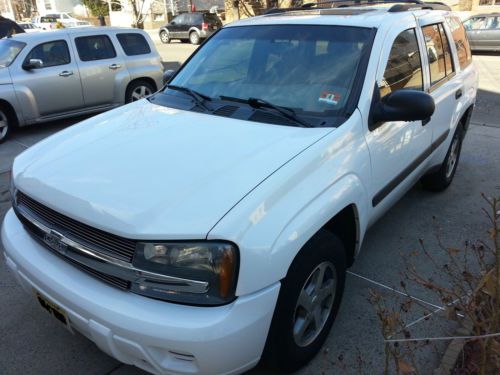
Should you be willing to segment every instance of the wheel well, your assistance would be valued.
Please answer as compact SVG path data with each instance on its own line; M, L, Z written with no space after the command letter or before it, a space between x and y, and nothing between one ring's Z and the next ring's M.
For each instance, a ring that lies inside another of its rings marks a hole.
M1 99L0 100L0 108L4 108L8 113L8 114L11 118L13 122L13 127L17 127L19 125L19 121L18 119L15 111L11 104L5 100Z
M469 123L471 118L474 105L470 105L464 113L460 119L459 122L465 130L467 130L469 126Z
M133 84L139 81L143 81L147 82L153 86L154 90L155 91L159 90L158 89L154 80L148 77L140 77L142 78L137 78L129 82L126 89L125 100L126 102L129 90L132 84Z
M359 238L358 219L357 210L354 204L351 204L343 209L325 224L323 228L338 236L342 242L346 251L347 266L351 266L354 261L357 243Z

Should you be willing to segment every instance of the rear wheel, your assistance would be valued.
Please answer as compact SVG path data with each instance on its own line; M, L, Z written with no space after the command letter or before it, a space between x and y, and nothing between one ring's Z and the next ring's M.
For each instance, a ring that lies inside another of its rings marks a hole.
M451 184L457 168L460 156L463 137L463 129L462 124L459 124L456 130L447 153L443 162L437 171L426 175L422 177L421 182L425 189L438 192L446 189Z
M194 45L198 45L200 42L200 37L196 31L192 31L189 35L189 39L190 43Z
M10 113L4 106L0 106L0 143L3 143L8 137L13 128L14 122Z
M131 83L127 89L126 94L126 103L128 103L142 99L147 97L151 95L155 90L152 84L146 81L139 80Z
M264 360L269 365L280 371L293 371L303 366L317 354L327 337L338 311L344 288L346 271L346 261L344 248L340 240L334 235L329 232L322 230L307 242L291 265L286 277L282 282L280 293L271 326L264 354Z
M160 33L160 39L162 43L166 44L170 43L170 37L168 31L164 30L163 29Z

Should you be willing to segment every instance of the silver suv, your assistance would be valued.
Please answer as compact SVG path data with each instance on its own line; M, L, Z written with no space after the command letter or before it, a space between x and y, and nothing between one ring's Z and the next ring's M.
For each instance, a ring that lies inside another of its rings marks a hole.
M144 31L130 28L106 28L67 29L33 34L21 34L0 40L0 143L6 139L10 130L14 127L45 122L68 117L99 112L146 97L163 86L163 68L160 57L151 39Z

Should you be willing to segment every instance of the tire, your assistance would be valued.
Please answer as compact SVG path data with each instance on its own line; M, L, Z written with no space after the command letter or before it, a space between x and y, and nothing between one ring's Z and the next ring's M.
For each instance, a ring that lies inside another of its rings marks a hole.
M317 354L327 337L339 309L345 284L346 266L346 260L345 251L342 243L337 236L325 230L321 230L305 244L291 265L285 278L282 283L278 300L273 317L263 357L263 363L281 372L292 372L305 365ZM324 272L322 283L321 293L318 293L317 280L323 268Z
M170 43L171 40L169 35L168 31L164 30L162 30L159 35L162 43L166 44Z
M200 44L200 37L196 31L192 31L189 35L189 40L191 44L196 45Z
M438 192L445 190L451 183L455 174L459 160L461 151L464 132L462 124L460 122L455 132L445 158L443 162L437 171L426 175L422 177L421 182L424 188L427 190Z
M9 110L4 107L6 106L0 106L0 144L7 140L9 136L13 129L15 123Z
M155 92L156 90L152 84L144 80L136 80L129 84L127 88L125 98L125 102L128 103L142 99L147 97Z

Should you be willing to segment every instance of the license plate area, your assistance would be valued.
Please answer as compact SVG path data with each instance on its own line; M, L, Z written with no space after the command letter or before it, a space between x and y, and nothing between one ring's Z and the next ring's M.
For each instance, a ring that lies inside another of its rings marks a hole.
M69 319L66 311L61 307L55 303L51 301L46 297L36 290L34 290L35 296L41 307L61 323L62 323L64 327L72 333L73 332L69 323Z

